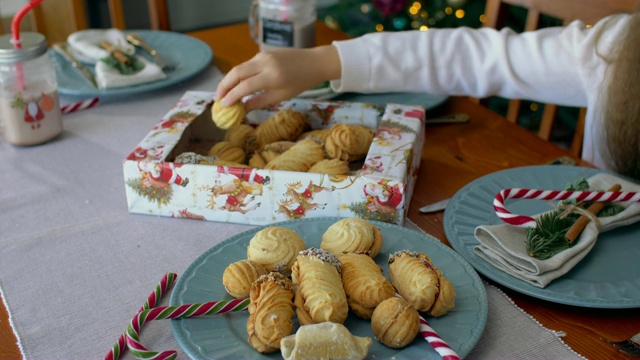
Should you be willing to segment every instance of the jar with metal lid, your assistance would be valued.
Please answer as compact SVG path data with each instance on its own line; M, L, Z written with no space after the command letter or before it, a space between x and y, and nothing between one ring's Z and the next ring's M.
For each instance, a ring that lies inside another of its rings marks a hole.
M317 19L316 0L253 0L250 10L249 19L250 32L255 41L259 44L261 50L266 50L274 48L290 47L299 48L307 48L315 46L315 24Z
M4 136L7 141L16 145L37 145L48 141L59 135L62 131L62 121L54 66L47 53L46 39L41 33L23 32L20 36L21 43L19 48L15 47L10 34L0 36L0 125Z

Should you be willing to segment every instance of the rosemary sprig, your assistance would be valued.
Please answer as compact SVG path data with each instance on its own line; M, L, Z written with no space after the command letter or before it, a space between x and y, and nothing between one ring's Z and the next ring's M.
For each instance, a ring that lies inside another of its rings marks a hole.
M544 260L553 256L559 252L567 249L574 245L567 242L564 238L564 236L575 221L577 217L572 214L564 218L556 211L552 211L541 215L536 220L536 227L527 229L527 237L526 244L528 255L540 260Z
M626 208L616 203L609 203L598 213L597 217L605 217L612 216L624 210ZM565 190L570 191L590 191L590 186L588 182L585 178L581 178L572 183L566 184ZM564 205L568 206L572 205L576 205L576 200L567 200L560 202L560 205ZM588 208L593 202L584 202L579 204L582 208Z
M566 214L566 217L563 212L555 210L544 214L536 219L536 228L531 228L527 230L526 248L529 256L542 260L549 259L558 253L567 249L573 246L576 242L566 242L565 237L567 232L580 216L575 213ZM622 206L614 203L609 203L598 213L598 217L612 216L626 209ZM574 182L567 185L564 190L573 191L589 191L589 185L586 179L582 178ZM575 200L561 201L559 206L566 206L575 205L586 208L592 203L584 203L576 204Z
M130 75L138 72L142 70L146 65L133 56L126 55L130 61L126 64L120 62L112 56L101 59L101 61L105 63L109 66L118 70L119 73L125 75Z

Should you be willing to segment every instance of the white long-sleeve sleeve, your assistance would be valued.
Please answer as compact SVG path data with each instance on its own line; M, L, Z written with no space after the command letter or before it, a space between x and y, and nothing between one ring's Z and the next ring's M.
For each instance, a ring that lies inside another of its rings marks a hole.
M601 119L597 119L597 108L605 77L608 56L612 46L626 27L630 15L616 15L602 20L592 27L588 27L580 21L576 21L565 27L556 27L518 34L509 29L498 31L487 28L479 29L463 28L369 34L355 39L334 42L341 59L342 78L331 83L336 91L375 92L425 92L435 94L460 95L479 97L498 96L588 108L583 151L583 158L597 166L604 167L595 142Z

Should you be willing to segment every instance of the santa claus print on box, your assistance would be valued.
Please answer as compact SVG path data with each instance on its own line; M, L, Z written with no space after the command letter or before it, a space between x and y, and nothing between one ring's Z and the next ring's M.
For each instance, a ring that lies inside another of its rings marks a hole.
M210 106L214 93L188 92L183 97L126 158L123 164L129 210L133 213L149 214L180 218L264 225L283 220L331 216L344 217L358 217L400 224L404 222L420 159L424 128L424 109L414 106L389 104L383 109L376 105L340 102L317 102L295 99L270 108L250 112L247 116L249 124L257 125L279 110L289 108L303 113L310 128L319 129L342 123L368 127L376 134L366 157L360 164L353 163L349 175L336 175L249 168L244 165L224 166L173 162L178 155L206 148L224 140L226 131L216 127L211 120Z
M160 146L149 148L149 149L139 146L127 156L127 160L134 160L138 161L147 160L153 160L158 161L162 158L164 145L158 145Z
M150 201L157 203L159 208L170 203L173 195L173 190L171 186L174 184L185 188L189 182L189 179L178 174L177 168L181 168L182 164L176 163L157 162L149 161L137 161L140 177L127 180L127 185L140 195L146 198Z

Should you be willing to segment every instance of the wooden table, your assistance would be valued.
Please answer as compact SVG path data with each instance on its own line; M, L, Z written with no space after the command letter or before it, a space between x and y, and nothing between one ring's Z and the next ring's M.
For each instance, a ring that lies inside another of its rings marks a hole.
M448 245L443 226L443 213L422 214L417 210L425 204L452 196L466 184L486 174L513 167L547 163L561 156L571 156L568 152L539 138L535 134L509 122L490 110L463 97L454 97L428 115L433 116L456 113L470 114L471 120L468 124L448 125L428 125L419 173L419 177L409 209L409 219L425 231ZM563 339L574 351L588 358L610 358L632 359L598 339L602 337L613 339L628 338L640 330L640 312L636 309L622 310L592 309L555 304L523 295L501 287L515 303L547 328L567 333ZM252 57L258 49L249 36L246 23L194 32L189 34L210 44L214 52L214 65L225 72L234 66ZM10 326L5 306L0 302L0 359L20 359L20 353ZM345 34L318 23L317 28L317 44L325 44L347 38ZM589 165L578 160L578 164Z

